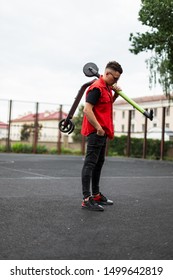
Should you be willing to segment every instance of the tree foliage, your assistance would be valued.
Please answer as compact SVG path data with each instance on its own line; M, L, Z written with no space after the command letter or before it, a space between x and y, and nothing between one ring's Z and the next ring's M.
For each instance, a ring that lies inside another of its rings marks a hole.
M84 106L82 105L80 105L78 112L79 113L75 116L74 120L75 128L73 133L73 137L72 137L75 142L81 142L82 140L81 132L81 128L83 117L83 112Z
M20 137L21 141L28 141L30 137L34 132L35 131L35 127L34 124L23 124L21 131L21 135ZM38 137L39 139L41 129L42 127L42 125L38 125L37 130L38 128Z
M130 51L135 54L145 51L151 51L151 58L147 60L147 65L150 71L150 86L159 82L162 86L164 92L168 95L172 91L173 87L173 0L141 0L141 8L139 12L139 21L150 29L144 33L139 33L139 32L134 35L132 32L130 35L131 47Z

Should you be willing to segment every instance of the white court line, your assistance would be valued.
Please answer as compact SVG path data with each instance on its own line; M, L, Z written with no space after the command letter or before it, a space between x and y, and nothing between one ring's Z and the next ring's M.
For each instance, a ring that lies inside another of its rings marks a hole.
M3 169L1 168L12 171L16 171L22 173L30 174L35 175L40 177L51 178L55 178L47 175L31 172L29 171L20 170L6 167L3 166L3 167L0 168Z
M62 176L64 177L54 177L48 176L42 175L44 176L34 177L4 177L0 177L1 180L34 180L65 180L70 179L68 180L76 179L80 179L82 178L78 176L68 177ZM101 177L101 179L173 179L173 176L118 176L112 177L106 176L108 177L103 176L105 177Z
M0 180L48 180L52 179L50 180L54 179L57 180L61 180L64 178L62 177L0 177Z
M165 175L167 176L159 176L155 175L157 176L114 176L110 177L112 176L104 177L101 178L107 178L114 179L118 178L119 179L126 178L131 179L129 178L135 179L146 178L151 179L155 179L159 178L164 179L172 178L173 180L173 176Z
M62 176L64 177L53 177L51 176L38 173L36 173L28 171L20 170L7 167L2 166L1 168L4 169L12 171L16 171L21 173L32 174L30 175L35 175L38 177L22 177L18 178L14 177L13 178L7 177L0 178L1 179L27 179L25 180L30 179L30 180L37 179L42 179L40 180L47 179L62 179L68 179L81 178L80 176L68 177ZM126 179L124 178L131 179L139 179L143 178L148 179L158 179L156 178L163 179L173 179L173 176L168 176L169 175L165 176L104 176L100 178L105 179Z

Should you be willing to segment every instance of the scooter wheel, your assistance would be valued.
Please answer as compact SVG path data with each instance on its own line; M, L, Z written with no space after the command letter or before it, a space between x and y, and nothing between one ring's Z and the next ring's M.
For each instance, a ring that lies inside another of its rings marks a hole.
M64 119L60 121L59 124L59 128L61 132L70 134L71 133L73 132L75 127L74 123L70 120L66 121L68 120Z

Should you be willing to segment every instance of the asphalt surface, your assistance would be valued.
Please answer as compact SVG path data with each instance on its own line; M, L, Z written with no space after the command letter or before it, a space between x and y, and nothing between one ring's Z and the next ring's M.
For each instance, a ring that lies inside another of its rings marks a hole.
M142 260L173 260L173 162L157 161L123 158L107 158L103 169L101 183L101 191L114 202L114 206L106 206L104 212L93 212L81 209L81 203L82 199L80 174L83 163L83 157L47 155L0 154L0 260L7 260L79 260Z

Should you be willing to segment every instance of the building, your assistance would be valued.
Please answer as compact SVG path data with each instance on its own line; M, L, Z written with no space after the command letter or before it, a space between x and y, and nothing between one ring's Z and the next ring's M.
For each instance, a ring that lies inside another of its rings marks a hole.
M165 95L159 95L155 96L148 96L136 98L131 98L143 108L148 110L153 109L154 115L153 122L148 119L147 126L147 137L155 139L161 139L162 123L163 107L167 108L166 109L165 115L165 140L173 140L173 101L168 99L167 99ZM145 126L145 116L135 109L128 102L123 99L118 98L115 102L113 111L114 123L115 127L114 128L116 136L127 135L128 129L128 124L129 110L132 110L131 117L131 137L143 138L144 134Z
M162 129L157 127L155 127L151 128L148 132L148 138L157 139L161 140L162 136ZM165 127L165 132L164 139L165 141L169 141L169 140L173 141L173 131L172 131L168 128Z
M39 134L39 141L48 142L57 142L58 136L58 126L61 116L60 117L60 112L51 112L47 111L43 113L38 113L38 122L40 127ZM10 136L11 140L16 141L20 141L21 137L21 131L23 127L24 123L26 125L34 125L36 117L36 114L35 114L30 113L25 115L18 118L12 120L11 123L11 131ZM63 112L62 113L62 119L66 118L67 114Z
M7 138L8 130L8 124L5 123L0 121L0 139L6 139Z

